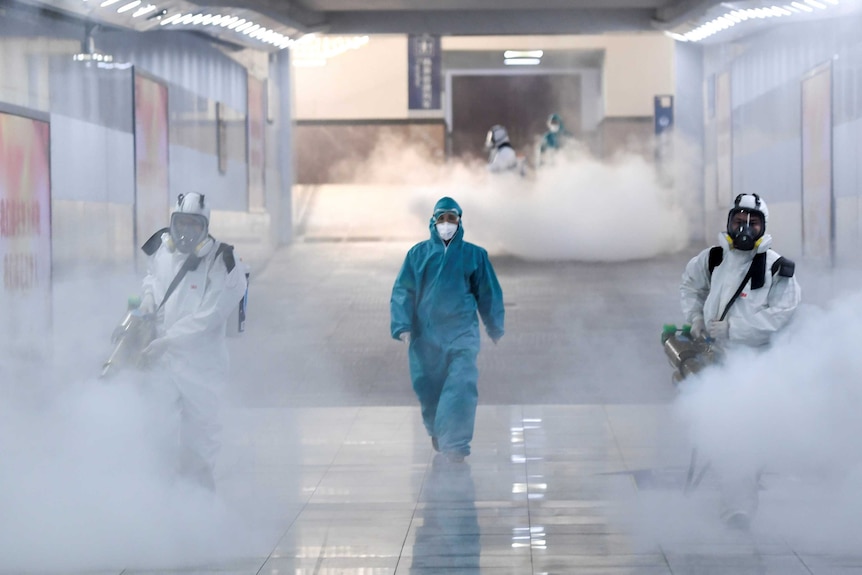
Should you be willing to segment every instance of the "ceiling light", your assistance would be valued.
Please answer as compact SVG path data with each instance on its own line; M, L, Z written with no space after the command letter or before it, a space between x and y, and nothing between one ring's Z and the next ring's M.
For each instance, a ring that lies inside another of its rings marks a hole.
M504 65L538 65L542 61L538 58L509 58L504 60Z
M508 50L504 52L504 58L508 59L511 58L540 58L544 55L542 50L525 51Z
M106 7L116 3L120 1L121 0L104 0L100 5L100 7Z
M132 9L136 7L141 4L142 0L133 0L135 1L129 2L130 3L124 5L117 10L118 13L123 13Z
M156 10L156 5L150 4L140 8L132 14L134 18L144 15L155 10Z

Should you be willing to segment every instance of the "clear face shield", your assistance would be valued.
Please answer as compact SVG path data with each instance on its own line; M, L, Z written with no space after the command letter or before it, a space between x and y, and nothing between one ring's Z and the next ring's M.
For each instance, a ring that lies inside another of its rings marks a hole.
M207 220L203 215L188 213L176 212L171 216L170 231L170 235L175 246L178 251L185 254L192 253L197 246L207 238Z
M485 150L489 150L495 147L494 137L493 130L489 130L487 133L485 143Z

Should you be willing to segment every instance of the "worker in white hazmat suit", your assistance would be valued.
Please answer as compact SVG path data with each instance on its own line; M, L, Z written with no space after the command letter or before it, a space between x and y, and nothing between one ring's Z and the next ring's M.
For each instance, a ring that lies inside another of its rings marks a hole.
M519 170L519 160L516 152L510 142L507 131L502 125L494 125L489 130L486 136L485 147L489 152L489 158L487 166L489 171L495 173Z
M228 364L228 354L225 340L227 320L235 311L246 291L246 278L243 269L236 262L232 246L218 242L208 233L210 212L204 196L197 193L180 195L171 215L170 227L156 232L141 248L149 256L148 273L143 281L142 312L157 313L157 336L143 352L144 361L152 366L159 394L166 398L178 418L177 442L179 474L210 489L215 489L213 471L219 444L219 406Z
M683 274L680 289L682 309L694 337L709 337L730 352L737 346L759 348L768 345L772 337L789 323L801 300L801 290L795 277L795 264L771 249L772 239L766 232L769 214L766 202L756 194L739 194L729 210L726 229L719 237L719 245L702 251L688 263ZM757 508L757 470L745 469L720 469L723 500L722 516L730 527L747 528Z

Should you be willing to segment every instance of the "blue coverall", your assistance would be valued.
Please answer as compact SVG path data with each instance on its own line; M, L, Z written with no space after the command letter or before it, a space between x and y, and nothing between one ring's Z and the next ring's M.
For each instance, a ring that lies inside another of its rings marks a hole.
M440 213L451 211L461 216L461 209L452 198L442 198L437 204L430 224L431 238L410 248L394 285L391 298L391 336L397 340L402 332L410 332L409 363L413 387L420 403L424 425L442 452L469 456L478 397L477 387L478 373L476 361L480 346L478 314L482 318L489 336L496 342L504 334L504 311L502 291L486 251L482 247L463 241L463 227L460 223L457 232L447 245L440 237L435 226L436 218Z

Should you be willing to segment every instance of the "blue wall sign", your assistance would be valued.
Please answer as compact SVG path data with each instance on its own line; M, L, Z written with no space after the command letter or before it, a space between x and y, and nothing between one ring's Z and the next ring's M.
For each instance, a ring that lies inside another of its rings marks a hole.
M439 36L425 35L408 35L408 66L409 88L408 109L413 110L437 110L441 108L441 44Z

